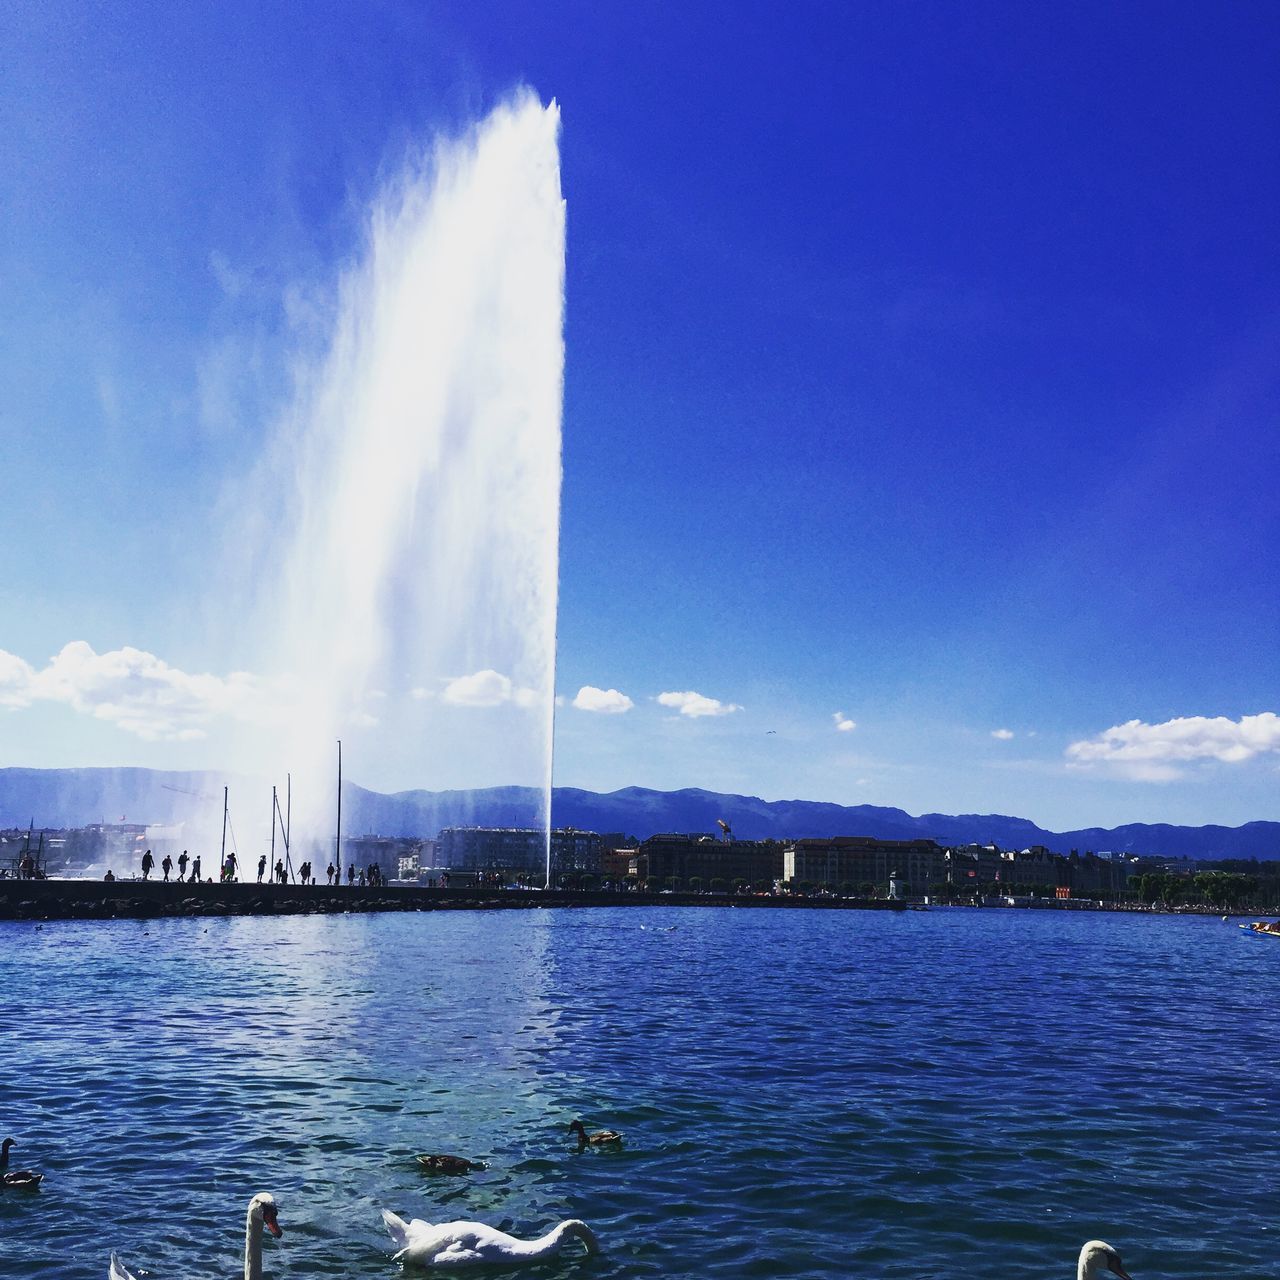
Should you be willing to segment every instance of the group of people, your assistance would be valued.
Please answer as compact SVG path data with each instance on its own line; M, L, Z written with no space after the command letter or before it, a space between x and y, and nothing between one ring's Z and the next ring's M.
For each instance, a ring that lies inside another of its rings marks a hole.
M385 884L385 877L377 863L371 863L365 868L349 864L346 870L346 878L348 886L380 886ZM185 849L176 861L178 882L199 883L201 871L201 860L199 854L192 860ZM224 883L238 882L238 858L234 851L227 854L220 867L220 881ZM305 861L298 867L297 882L303 885L314 885L318 883L311 861ZM283 885L289 882L289 871L283 859L277 859L271 872L270 882ZM141 876L144 881L149 879L156 864L151 849L146 849L141 860ZM327 868L327 884L333 886L342 884L342 872L331 861ZM164 882L169 882L175 863L167 852L159 865ZM257 869L257 883L262 885L268 869L268 856L264 854L259 859ZM115 880L114 874L109 871L104 879ZM188 865L192 868L188 877Z
M182 882L198 883L201 875L201 859L198 854L193 860L184 849L176 861L178 872L177 881ZM149 880L151 873L155 866L155 860L151 850L147 849L142 856L141 863L142 880ZM160 865L164 882L169 882L175 864L170 855L166 853ZM109 873L109 878L114 880L114 875ZM188 865L191 869L188 877Z

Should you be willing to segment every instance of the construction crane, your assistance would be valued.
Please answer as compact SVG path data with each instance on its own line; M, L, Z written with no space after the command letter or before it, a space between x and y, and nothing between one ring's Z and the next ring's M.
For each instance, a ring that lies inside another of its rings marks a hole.
M732 842L733 838L730 824L725 819L717 819L717 824L721 830L724 842Z

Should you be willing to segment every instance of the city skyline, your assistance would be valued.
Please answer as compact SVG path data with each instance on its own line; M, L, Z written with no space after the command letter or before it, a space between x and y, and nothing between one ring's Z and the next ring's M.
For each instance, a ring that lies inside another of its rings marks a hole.
M1191 5L1040 12L870 5L840 15L817 5L667 15L558 4L517 16L504 5L315 5L304 35L287 9L181 14L139 3L97 18L68 3L10 17L0 111L7 183L0 363L7 391L0 445L12 521L0 584L0 765L224 768L222 725L259 714L264 692L210 594L209 569L246 517L240 505L330 294L360 249L363 211L407 150L459 134L522 86L559 105L568 234L556 785L681 787L929 811L1014 813L1055 829L1145 821L1236 824L1279 816L1277 517L1275 163L1270 61L1280 17L1261 5L1210 15ZM476 662L436 688L378 691L448 704L453 733L519 706L511 674ZM433 783L383 760L375 708L349 727L353 779L380 790ZM454 786L514 782L473 769Z

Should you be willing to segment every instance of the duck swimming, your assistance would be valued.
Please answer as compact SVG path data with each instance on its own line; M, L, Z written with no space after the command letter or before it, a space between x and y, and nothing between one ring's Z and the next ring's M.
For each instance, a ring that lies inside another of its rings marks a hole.
M444 1154L419 1154L415 1158L424 1171L436 1173L461 1174L487 1169L485 1164L454 1155Z
M584 1222L574 1219L562 1221L546 1234L533 1240L522 1240L480 1222L458 1221L434 1225L417 1218L408 1222L384 1209L381 1216L397 1248L394 1258L407 1268L428 1269L448 1269L479 1265L513 1265L534 1264L558 1254L566 1242L575 1238L582 1240L588 1254L598 1253L599 1246L595 1235Z
M580 1148L589 1145L597 1146L621 1144L623 1140L623 1136L620 1132L608 1130L597 1131L589 1133L585 1128L581 1120L576 1120L569 1125L570 1131L577 1134Z
M5 1138L0 1145L0 1187L16 1189L33 1189L39 1186L45 1175L31 1170L9 1170L10 1148L17 1144L13 1138Z

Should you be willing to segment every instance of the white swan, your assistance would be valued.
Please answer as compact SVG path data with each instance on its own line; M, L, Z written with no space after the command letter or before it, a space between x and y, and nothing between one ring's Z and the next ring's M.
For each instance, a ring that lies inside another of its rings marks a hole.
M573 1219L563 1221L543 1236L533 1240L521 1240L480 1222L458 1221L433 1225L419 1219L406 1222L392 1212L382 1210L383 1220L398 1250L394 1257L408 1268L456 1268L484 1264L517 1265L537 1262L556 1255L569 1239L582 1239L588 1254L598 1253L599 1246L595 1235L583 1221Z
M273 1195L265 1192L255 1195L249 1204L246 1219L246 1230L244 1260L244 1280L262 1280L262 1235L264 1226L278 1239L283 1233L278 1221L278 1211ZM137 1280L112 1253L107 1280Z
M1104 1270L1110 1271L1122 1280L1131 1280L1123 1266L1118 1252L1108 1244L1099 1240L1092 1240L1085 1243L1080 1252L1077 1273L1077 1280L1099 1280Z

